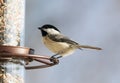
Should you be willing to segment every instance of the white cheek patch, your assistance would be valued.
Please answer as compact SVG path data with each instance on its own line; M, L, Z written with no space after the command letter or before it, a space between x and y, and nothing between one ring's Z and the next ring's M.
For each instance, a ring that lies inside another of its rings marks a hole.
M45 31L51 34L60 34L60 32L56 30L52 29L45 29Z

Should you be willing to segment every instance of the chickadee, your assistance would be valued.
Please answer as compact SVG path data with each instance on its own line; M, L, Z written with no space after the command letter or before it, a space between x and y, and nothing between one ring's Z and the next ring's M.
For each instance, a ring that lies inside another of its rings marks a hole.
M48 49L54 53L56 54L51 57L52 58L56 57L57 58L61 58L61 57L69 55L73 53L76 49L80 49L85 48L92 49L101 50L101 48L97 47L90 46L86 45L81 45L70 39L62 34L61 34L60 30L58 30L55 26L48 24L44 25L43 26L38 28L40 30L41 30L42 35L44 44L45 44Z

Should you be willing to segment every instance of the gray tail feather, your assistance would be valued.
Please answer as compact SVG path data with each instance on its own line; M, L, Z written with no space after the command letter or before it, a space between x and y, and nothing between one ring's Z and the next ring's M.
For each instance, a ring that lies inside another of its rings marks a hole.
M98 50L102 50L102 48L92 46L86 45L81 45L80 44L79 49L84 48L93 49Z

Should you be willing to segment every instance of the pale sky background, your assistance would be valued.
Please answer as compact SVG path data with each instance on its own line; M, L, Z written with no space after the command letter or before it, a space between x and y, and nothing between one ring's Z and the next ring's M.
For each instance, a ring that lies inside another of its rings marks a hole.
M80 51L78 50L73 54L70 56L60 59L60 64L50 68L33 70L29 71L26 71L26 83L120 83L120 30L120 0L26 0L26 21L25 46L30 47L35 49L35 54L45 55L49 55L49 56L53 55L43 44L41 41L41 32L36 28L45 24L51 24L59 28L63 34L82 44L92 45L95 46L102 47L103 49L102 51L88 50L84 50Z

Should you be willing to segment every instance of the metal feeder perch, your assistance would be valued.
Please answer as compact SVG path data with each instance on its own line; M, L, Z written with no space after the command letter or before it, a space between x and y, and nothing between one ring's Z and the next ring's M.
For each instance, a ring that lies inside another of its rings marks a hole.
M15 46L0 46L0 83L6 83L10 82L15 83L24 83L24 69L28 70L33 69L37 69L50 67L55 65L59 63L59 60L55 58L55 59L51 61L49 56L46 56L34 55L34 50L30 48ZM29 66L29 63L33 61L36 61L40 63L44 63L39 65L33 66Z
M25 65L24 63L25 69L29 70L30 69L37 69L44 68L48 67L53 66L59 63L59 61L56 57L54 60L53 58L51 62L51 57L50 56L46 56L36 55L34 53L34 49L24 47L14 46L0 46L0 59L1 61L8 60L8 61L12 59L17 59L17 58L25 61ZM30 62L34 62L32 61L36 61L42 63L43 63L43 65L33 66L28 66Z

